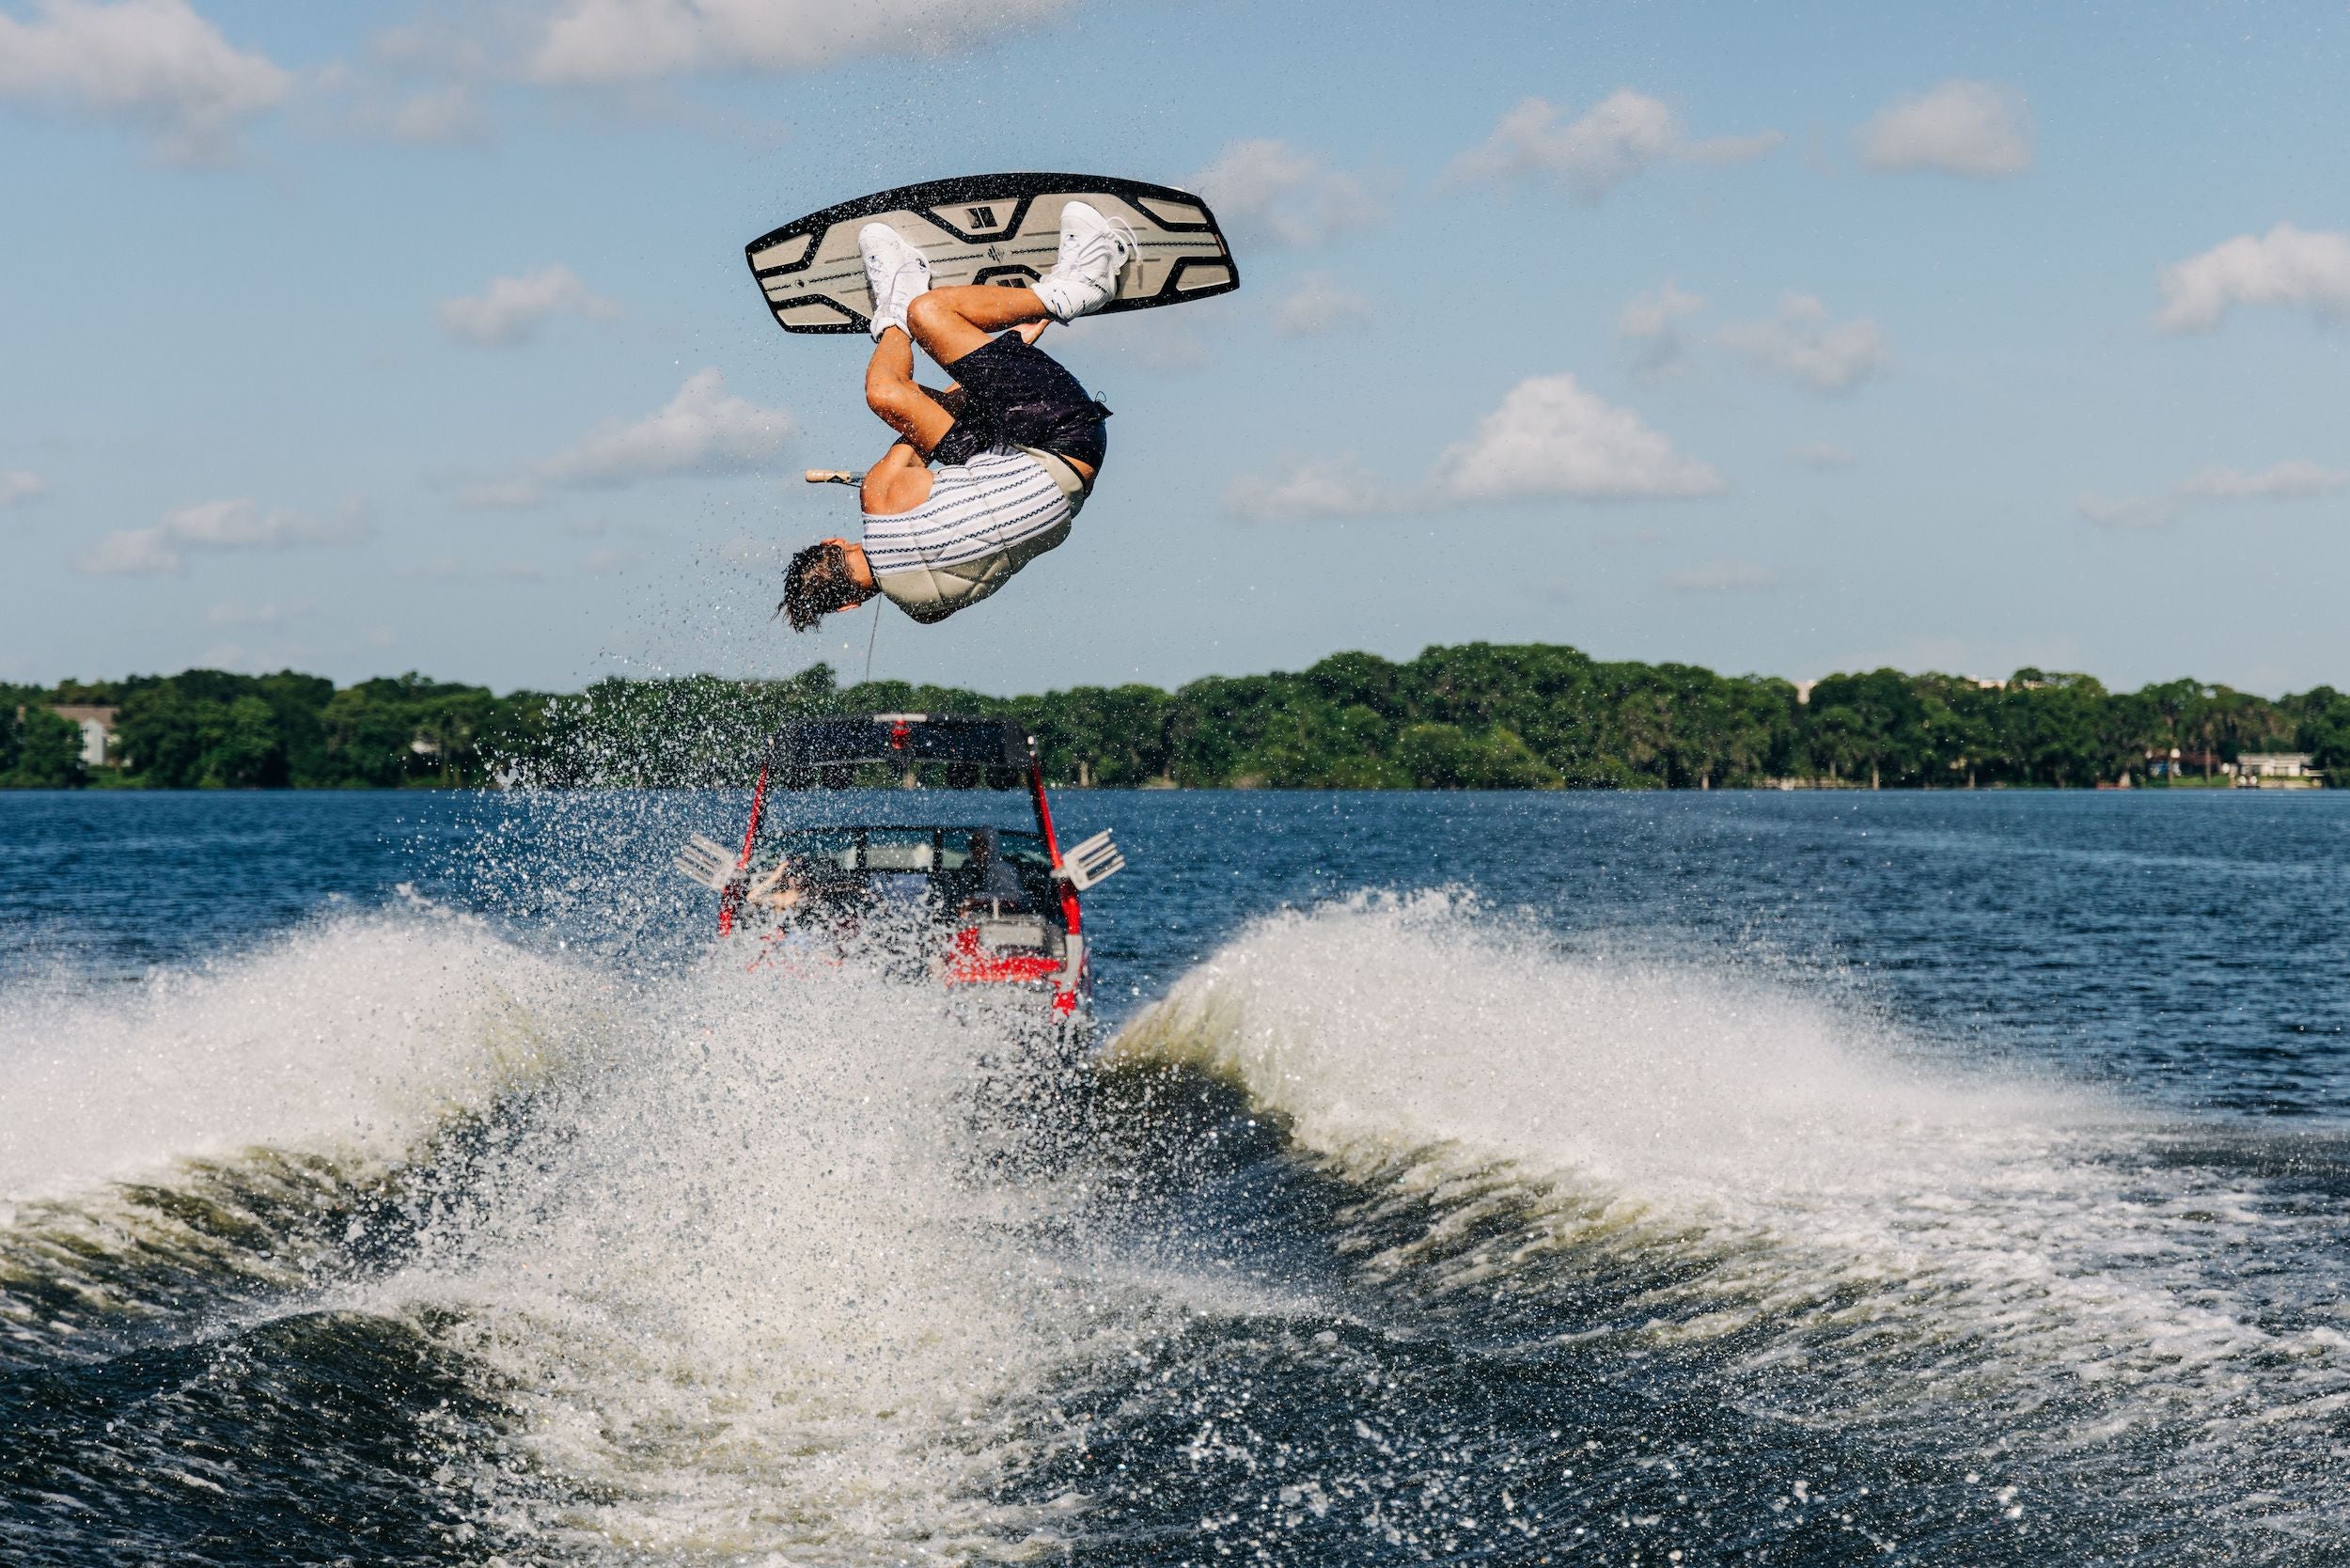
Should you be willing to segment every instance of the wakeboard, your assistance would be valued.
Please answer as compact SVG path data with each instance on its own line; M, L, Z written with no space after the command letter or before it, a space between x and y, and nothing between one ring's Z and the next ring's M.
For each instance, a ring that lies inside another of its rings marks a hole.
M746 245L747 262L778 325L790 332L848 334L868 332L872 303L856 238L866 222L885 221L929 257L933 285L1035 283L1058 257L1059 217L1066 202L1079 198L1133 227L1137 254L1120 274L1116 294L1098 313L1130 311L1205 298L1238 289L1238 269L1212 212L1198 196L1166 186L1111 177L1059 173L1007 173L953 178L896 188L821 210L773 230Z

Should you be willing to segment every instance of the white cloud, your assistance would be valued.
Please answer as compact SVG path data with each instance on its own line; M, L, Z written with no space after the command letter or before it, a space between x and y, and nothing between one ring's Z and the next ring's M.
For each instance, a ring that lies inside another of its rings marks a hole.
M1724 482L1711 465L1684 456L1631 411L1611 406L1563 373L1521 381L1466 440L1445 450L1433 478L1439 493L1461 501L1494 501L1557 496L1593 499L1696 496L1721 491Z
M1065 9L1068 0L1002 0L976 8L960 0L863 0L851 6L832 0L560 0L538 25L526 52L525 73L541 82L576 84L636 81L684 71L806 71L856 54L945 54L1044 20Z
M1293 521L1373 515L1414 508L1552 498L1611 500L1692 497L1718 493L1725 485L1712 465L1684 456L1632 411L1612 407L1563 373L1521 381L1466 438L1446 448L1426 478L1415 486L1393 486L1362 470L1355 458L1287 460L1270 474L1240 476L1228 488L1222 500L1227 514L1251 521Z
M1720 559L1674 573L1666 579L1667 586L1676 591L1687 593L1761 591L1778 588L1782 580L1777 572L1755 563L1731 559Z
M47 492L47 482L38 474L29 470L0 470L0 510L36 499Z
M520 58L532 27L544 25L543 7L536 16L513 4L496 8L472 7L462 12L440 7L372 35L357 66L336 61L314 72L309 85L334 96L344 106L339 129L363 136L414 144L487 143L495 133L486 91L494 78L520 74Z
M534 28L543 26L543 17L509 13L461 15L445 11L420 11L406 23L378 30L368 39L367 52L375 63L408 75L469 79L490 75L496 68L501 45L512 45L516 37L509 29L518 22Z
M1359 468L1352 454L1340 458L1291 461L1270 475L1237 477L1224 493L1223 507L1228 514L1254 522L1296 521L1370 515L1388 509L1398 498Z
M2155 321L2160 328L2173 332L2207 330L2217 325L2231 306L2238 305L2297 306L2332 320L2350 316L2350 234L2305 230L2282 222L2264 236L2241 235L2188 259L2165 268L2158 280L2165 303Z
M1813 296L1792 292L1782 296L1778 313L1770 319L1725 327L1718 340L1764 372L1825 393L1849 390L1886 368L1888 354L1883 334L1872 319L1862 317L1834 323L1825 304Z
M469 83L452 82L394 97L374 97L352 111L347 123L353 132L405 143L438 144L488 140L490 121L474 87Z
M1953 79L1921 93L1889 102L1856 133L1864 161L1873 168L1888 171L1934 170L1977 179L1997 179L2025 172L2033 162L2033 130L2027 102L2020 90L2000 85Z
M2307 461L2289 461L2254 473L2220 467L2205 468L2176 486L2179 495L2201 499L2282 499L2304 498L2338 493L2350 487L2350 471L2326 469Z
M727 391L722 373L713 366L694 373L665 407L637 422L608 421L594 429L573 447L517 477L470 487L462 495L466 505L488 508L525 508L542 503L547 484L615 486L663 477L694 474L715 476L751 471L779 453L796 432L796 422L787 410L762 407Z
M323 517L280 509L264 510L247 497L206 502L169 510L155 526L113 531L78 563L82 571L99 574L175 574L183 571L190 554L243 550L266 551L308 546L352 545L372 535L364 506L354 501Z
M1849 449L1832 443L1814 443L1795 447L1789 452L1790 460L1802 465L1817 469L1829 470L1849 468L1856 463L1856 457Z
M176 162L217 162L230 154L239 123L284 101L292 86L292 76L260 54L238 51L183 0L39 0L34 19L22 21L0 12L0 98L126 120L148 128L160 153Z
M2084 520L2107 528L2153 529L2168 525L2191 506L2219 501L2277 501L2312 498L2350 491L2350 471L2330 469L2297 459L2252 472L2217 466L2204 468L2157 495L2114 499L2087 494L2076 498L2076 510Z
M602 425L576 447L543 466L545 476L563 482L617 483L682 473L725 474L748 470L776 456L796 431L796 422L787 411L761 407L726 391L722 373L713 366L694 373L663 409L640 421Z
M1381 216L1380 206L1358 177L1327 166L1320 158L1277 138L1250 138L1230 142L1208 165L1188 177L1182 184L1206 199L1223 228L1240 238L1254 238L1290 245L1314 245L1345 231L1369 226Z
M459 339L487 346L510 346L529 340L548 316L568 313L603 321L619 314L617 303L591 292L567 265L555 264L515 276L494 278L482 296L452 298L440 303L435 312L444 329Z
M1766 154L1782 139L1778 132L1694 142L1685 136L1668 104L1629 88L1620 88L1578 117L1562 124L1563 108L1541 98L1528 98L1505 113L1483 145L1455 158L1450 170L1455 179L1497 180L1530 177L1552 180L1587 201L1594 201L1659 161L1669 158L1714 163L1744 161Z
M1367 294L1340 286L1324 274L1310 274L1302 279L1298 287L1277 306L1274 320L1276 331L1288 336L1320 336L1343 327L1367 325L1374 317L1373 302Z
M1631 351L1634 370L1644 375L1660 376L1684 368L1687 360L1686 347L1679 324L1704 308L1704 297L1681 290L1669 281L1633 298L1621 312L1617 324L1618 338Z
M175 573L184 570L184 556L159 528L114 531L77 562L78 568L87 573L106 575L147 575Z
M1630 300L1619 317L1618 336L1629 338L1655 338L1670 333L1678 322L1700 310L1706 303L1703 297L1679 289L1673 282L1668 281Z

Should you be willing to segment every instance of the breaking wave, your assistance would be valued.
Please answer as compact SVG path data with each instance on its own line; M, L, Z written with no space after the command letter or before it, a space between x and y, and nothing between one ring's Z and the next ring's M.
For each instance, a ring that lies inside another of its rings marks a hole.
M0 1053L0 1104L39 1109L0 1121L0 1197L21 1202L258 1146L377 1161L399 1158L454 1114L483 1106L570 1049L603 987L572 968L493 938L479 921L418 902L402 911L347 917L311 928L253 957L195 970L159 970L141 985L80 992L60 980L11 989Z
M0 1147L0 1308L23 1358L122 1368L160 1345L250 1361L252 1338L298 1321L415 1347L477 1406L465 1421L433 1409L398 1413L436 1542L521 1560L733 1559L803 1550L835 1561L1016 1554L1055 1539L1055 1500L998 1501L998 1482L1058 1440L1048 1399L1053 1369L1150 1319L1152 1303L1079 1277L1026 1236L1056 1187L974 1119L974 1086L990 1073L1042 1081L1058 1071L942 1005L937 992L846 965L784 975L720 962L652 974L520 948L476 921L423 908L329 922L212 972L159 976L134 994L89 1002L45 996L9 1033L0 1096L55 1114L16 1120ZM233 1497L254 1478L226 1452L184 1483ZM109 1440L114 1465L149 1469L165 1455ZM59 1502L61 1522L107 1501Z
M2189 1488L2276 1530L2322 1532L2350 1495L2330 1466L2350 1397L2350 1347L2326 1272L2341 1239L2259 1137L2161 1121L2079 1086L1965 1069L1865 1010L1821 1000L1815 988L1731 967L1574 950L1456 896L1370 897L1263 919L1182 980L1115 1043L1129 1072L1182 1067L1226 1078L1361 1195L1343 1219L1362 1277L1428 1312L1472 1312L1480 1331L1634 1356L1702 1357L1736 1409L1794 1427L1899 1439L2016 1469L2029 1456L2037 1497L1997 1499L2018 1517L2070 1466L2083 1486L2165 1502Z
M2070 1517L2076 1547L2207 1545L2247 1559L2320 1541L2349 1497L2336 1471L2350 1394L2334 1213L2256 1136L2156 1119L2089 1088L1974 1067L1799 978L1569 946L1460 897L1364 898L1256 921L1130 1023L1096 1066L1073 1073L939 997L852 965L746 971L726 957L654 965L537 945L423 904L321 921L236 961L96 997L13 989L0 1045L0 1136L1 1458L25 1478L0 1544L29 1561L135 1560L242 1532L347 1553L357 1515L370 1560L635 1563L997 1560L1062 1554L1144 1561L1173 1537L1313 1560L1396 1560L1614 1532L1626 1544L1734 1555L1819 1514L1826 1561L1860 1537L2026 1560L2055 1545L1985 1535Z

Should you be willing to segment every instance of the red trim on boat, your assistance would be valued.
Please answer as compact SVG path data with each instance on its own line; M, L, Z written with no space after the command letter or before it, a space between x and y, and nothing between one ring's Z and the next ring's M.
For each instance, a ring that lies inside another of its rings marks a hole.
M747 825L736 870L738 874L722 894L718 929L721 935L731 933L743 892L743 873L748 870L762 811L764 796L769 784L769 768L763 764L755 790Z

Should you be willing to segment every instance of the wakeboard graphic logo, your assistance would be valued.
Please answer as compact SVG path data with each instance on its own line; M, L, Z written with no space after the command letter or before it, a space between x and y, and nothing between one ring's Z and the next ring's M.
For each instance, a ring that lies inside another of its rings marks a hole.
M976 228L994 228L996 225L997 221L992 206L979 206L968 209L968 217L969 227Z

